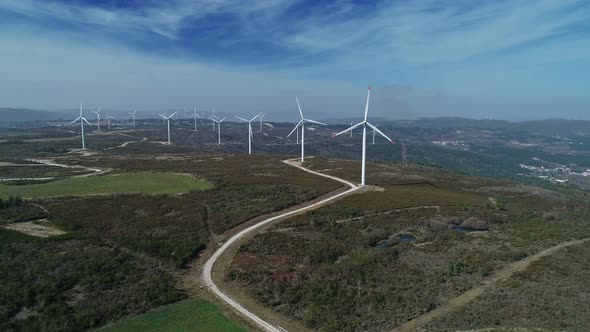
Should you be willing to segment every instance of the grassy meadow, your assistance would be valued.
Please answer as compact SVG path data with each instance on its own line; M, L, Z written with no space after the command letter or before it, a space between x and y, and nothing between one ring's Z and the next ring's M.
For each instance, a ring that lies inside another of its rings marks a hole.
M140 331L147 332L168 331L172 332L191 331L224 332L246 332L247 330L235 322L225 317L217 306L203 299L191 299L163 306L143 314L125 319L98 330L100 332L123 332Z

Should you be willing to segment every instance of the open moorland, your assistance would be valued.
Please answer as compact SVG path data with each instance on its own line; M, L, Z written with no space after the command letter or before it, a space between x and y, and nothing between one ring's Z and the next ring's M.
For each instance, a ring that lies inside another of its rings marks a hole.
M229 288L239 297L242 291L279 315L299 321L302 326L320 331L378 331L389 330L443 305L450 299L478 286L497 271L543 250L564 242L590 237L590 204L587 193L570 189L556 191L495 180L463 176L424 166L401 167L389 164L370 164L368 168L368 183L380 183L375 190L350 196L333 205L281 222L241 246L224 278ZM496 320L503 320L505 327L533 328L559 325L537 322L548 308L541 308L526 320L512 320L501 313L510 311L509 306L497 314L486 312L485 297L480 301L465 305L468 315L458 314L442 318L440 323L433 322L429 330L440 330L444 327L461 328L494 328ZM352 180L360 171L358 163L318 158L305 162L309 168ZM560 310L561 319L568 322L571 329L584 330L587 322L578 318L584 311ZM573 307L584 306L584 295L560 298ZM571 290L586 287L584 277L573 278L567 288ZM518 297L524 307L537 301L536 296ZM535 292L543 292L543 283L521 287L539 287ZM580 272L584 267L574 263L570 268ZM542 297L549 301L551 293ZM513 288L517 280L510 283Z
M215 133L201 125L199 132L190 131L190 120L174 124L173 145L162 145L166 137L159 121L148 120L138 130L114 126L112 131L88 131L89 150L80 152L78 133L65 128L13 129L5 131L0 147L0 261L5 268L0 271L0 330L83 330L106 326L106 330L126 331L141 329L238 331L251 328L242 318L210 302L211 296L202 289L198 276L203 259L235 232L269 215L339 190L343 185L284 164L285 155L297 154L300 147L284 137L292 128L287 124L265 125L265 133L255 135L254 155L244 155L247 126L228 123L221 147L215 143ZM368 163L367 182L378 185L321 208L273 224L242 242L225 260L215 282L233 297L258 305L268 317L291 322L288 327L326 331L379 331L400 328L416 320L416 328L399 330L518 329L586 330L583 290L588 281L583 276L587 244L572 246L540 259L506 279L497 278L498 274L546 249L590 236L588 193L570 185L526 180L522 183L464 175L468 174L520 179L515 175L520 169L517 157L494 163L515 151L485 150L483 139L469 151L421 144L408 144L409 166L400 164L401 146L378 143L369 147L369 159L394 161ZM358 136L330 139L333 127L309 131L307 152L327 156L358 157ZM361 165L355 160L316 158L306 160L304 167L357 182ZM449 129L401 129L407 134L428 133L430 139ZM448 303L488 284L478 295L450 308ZM585 165L578 155L564 154L559 160ZM554 319L549 303L560 303L559 320ZM524 154L530 159L547 150Z
M34 163L26 160L45 158L56 164L72 167L50 166L53 170L76 170L70 173L65 172L48 181L27 180L2 185L4 199L0 209L0 222L4 227L0 229L0 261L5 268L1 271L0 330L82 330L96 327L190 297L202 300L181 303L168 309L180 315L196 310L203 315L201 320L182 323L179 319L164 319L171 328L219 326L223 330L242 330L241 323L233 323L205 299L192 268L204 250L215 247L223 233L260 215L271 213L308 200L338 188L339 184L298 171L282 163L280 157L233 155L229 154L188 154L184 149L149 143L146 147L137 142L138 148L130 145L112 149L107 148L86 154L35 153L27 154L22 151L18 158L6 158L5 162ZM22 177L33 178L47 176L36 166L12 166ZM123 324L120 328L133 329L138 319ZM159 320L157 311L148 313L146 320ZM105 146L114 146L105 137ZM36 197L32 200L24 200L20 197ZM96 175L88 169L100 170Z
M78 177L73 177L45 183L32 184L6 185L0 184L0 197L6 197L10 195L18 195L24 198L59 196L73 196L103 194L128 193L163 194L182 193L197 190L204 190L212 187L210 184L203 180L196 179L188 175L165 173L121 173L113 175Z

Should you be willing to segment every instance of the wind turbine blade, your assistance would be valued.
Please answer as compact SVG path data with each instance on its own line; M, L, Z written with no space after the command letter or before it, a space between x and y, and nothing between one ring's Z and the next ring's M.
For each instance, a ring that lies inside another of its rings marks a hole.
M317 124L322 125L326 125L326 124L321 122L308 119L304 119L305 122L308 122Z
M368 117L368 113L369 103L371 87L369 84L368 90L366 104L364 117L364 121L366 122Z
M261 116L262 114L263 116L263 112L258 113L255 117L254 117L249 121L252 121Z
M168 118L169 119L173 117L177 112L175 112L171 114Z
M291 136L298 128L302 123L304 121L302 120L296 124L294 128L287 136L287 138Z
M167 117L161 114L158 114L159 116L165 119L169 119Z
M86 119L83 117L82 116L82 120L88 124L89 125L91 125L89 121L86 120L88 119Z
M375 126L367 122L367 125L371 128L376 132L378 133L392 143L395 143L389 137L382 132Z
M222 122L227 118L225 117L220 120L219 121L220 124Z
M364 122L361 122L348 128L342 131L332 135L332 137L334 137L348 132L355 129L364 124Z
M101 111L102 107L102 105L101 105L95 113L99 113Z
M296 100L299 112L302 120L304 119L304 118L299 102L297 97L296 96Z
M81 117L79 117L74 120L69 123L72 124L78 121L78 119L79 121Z
M243 118L238 116L233 116L245 122L251 122Z

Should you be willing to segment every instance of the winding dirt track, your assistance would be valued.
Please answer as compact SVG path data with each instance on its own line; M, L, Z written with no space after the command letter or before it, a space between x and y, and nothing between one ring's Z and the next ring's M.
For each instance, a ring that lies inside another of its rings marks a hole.
M283 332L285 330L279 326L264 320L230 297L217 287L212 278L212 270L214 265L221 255L234 243L246 234L252 232L261 227L267 224L280 219L318 208L361 189L361 188L352 182L329 175L323 174L306 168L296 162L297 159L283 160L283 162L290 166L295 167L312 174L334 180L344 184L350 187L349 189L304 207L271 217L262 221L243 230L233 236L214 252L204 265L201 278L205 286L216 296L227 304L236 312L254 322L260 328L265 331L274 332Z
M318 208L357 191L362 188L354 183L337 177L313 171L302 166L294 159L282 161L290 166L298 168L309 173L334 180L349 186L349 189L304 207L271 217L244 229L227 240L221 247L217 249L205 263L201 274L201 278L205 286L216 296L228 305L237 313L249 319L264 331L275 332L285 332L286 330L276 324L266 321L246 308L219 289L212 279L212 271L213 267L221 255L233 244L245 235L265 225L274 221ZM559 250L570 246L577 245L590 240L590 237L578 240L565 242L547 249L509 265L482 281L481 285L471 289L429 312L422 315L395 328L391 332L414 332L437 317L461 307L477 298L486 290L500 282L512 277L516 273L524 270L532 263Z

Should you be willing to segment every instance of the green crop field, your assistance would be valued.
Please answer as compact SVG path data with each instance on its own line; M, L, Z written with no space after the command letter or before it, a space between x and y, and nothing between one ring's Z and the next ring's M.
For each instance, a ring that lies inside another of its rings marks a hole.
M110 175L69 178L48 183L24 185L0 185L0 197L6 197L10 195L19 195L25 198L59 196L71 196L97 194L120 193L152 193L167 194L187 192L193 190L201 190L208 189L212 187L210 183L204 180L196 179L188 175L165 173L149 173L131 173Z
M101 332L148 331L202 331L221 332L248 331L244 328L225 317L215 305L207 301L200 299L192 299L161 307L153 311L126 319L100 329Z

